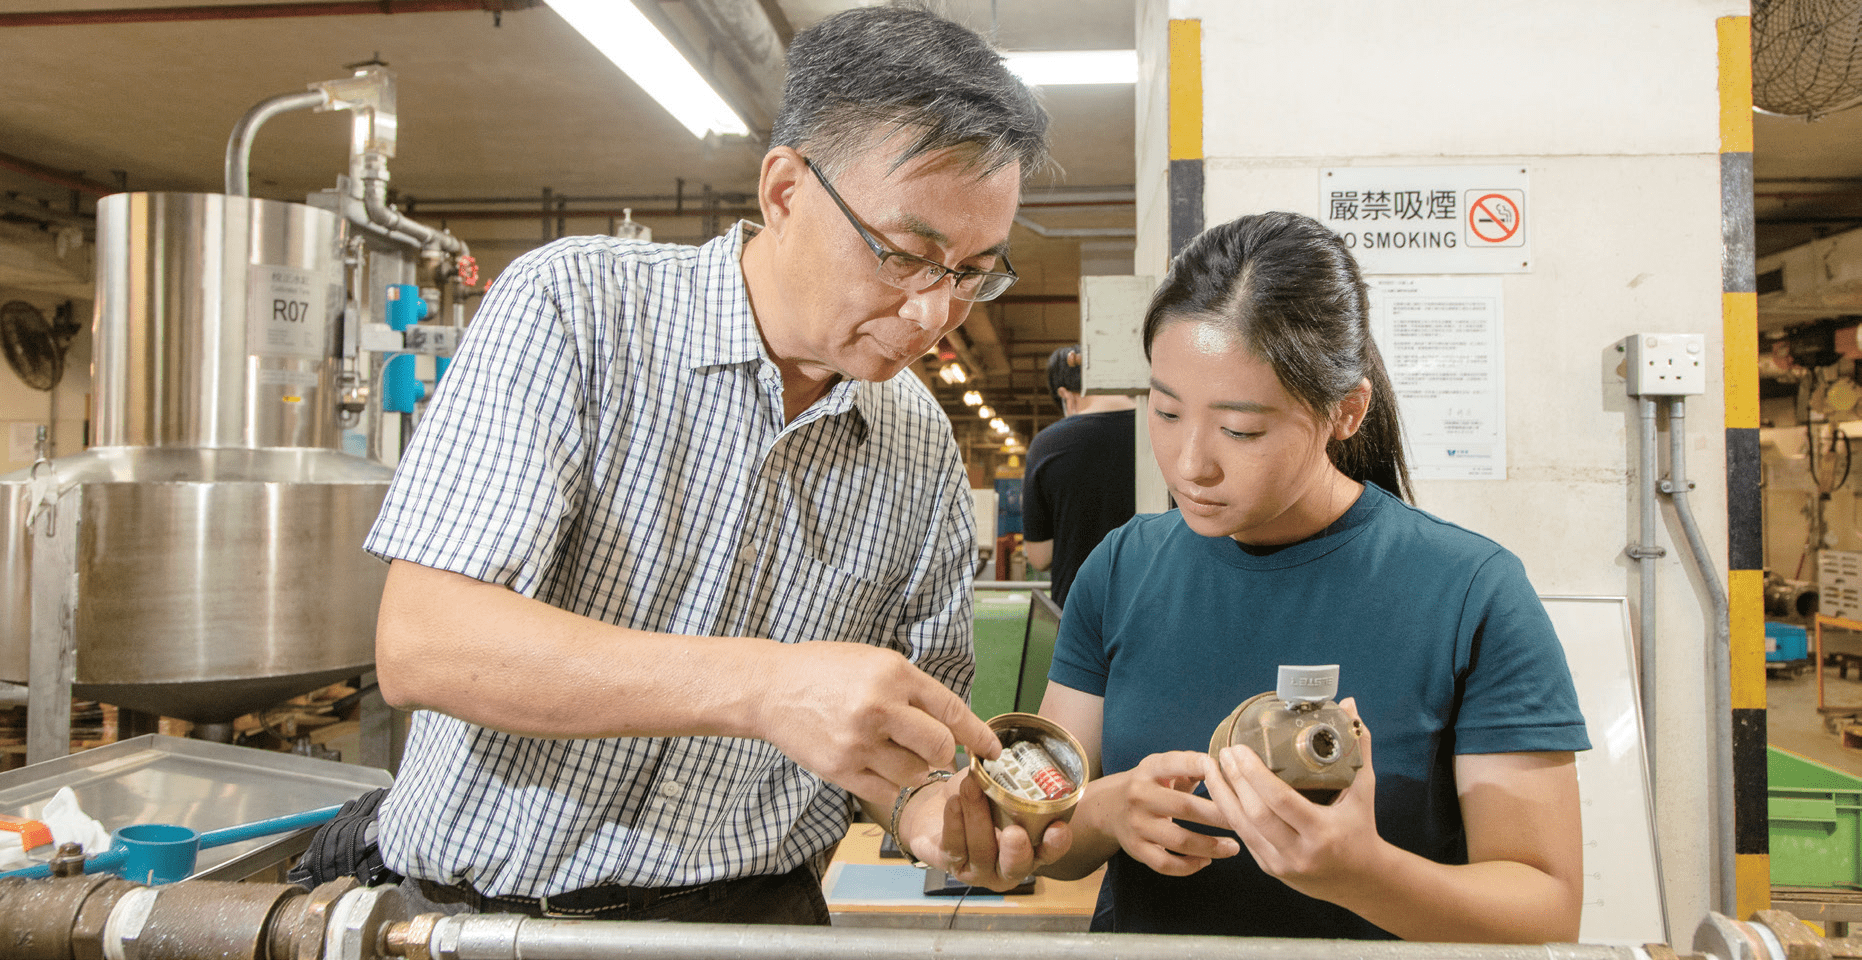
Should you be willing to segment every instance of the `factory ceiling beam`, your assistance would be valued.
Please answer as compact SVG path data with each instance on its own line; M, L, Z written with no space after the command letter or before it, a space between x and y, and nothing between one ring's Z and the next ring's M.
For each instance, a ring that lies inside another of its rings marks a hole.
M729 68L730 98L751 114L745 117L757 131L767 135L775 120L784 83L786 43L772 19L767 5L754 0L683 0L677 3L645 4L642 10L652 16L656 13L673 24L684 40L694 66L720 80L727 79L717 67L721 63Z
M1078 294L1031 294L1021 295L1009 294L997 298L992 302L1005 306L1028 305L1077 305L1079 301Z
M708 207L696 203L680 208L642 208L638 207L584 208L559 207L550 209L547 215L550 219L601 218L619 218L630 214L634 219L654 218L722 216L755 218L760 216L760 209L752 206L730 206ZM433 209L422 206L418 209L423 218L440 222L484 220L490 221L509 220L535 220L545 215L534 207L528 210L489 210Z
M479 11L499 14L535 8L542 5L542 0L337 0L333 2L302 2L103 9L95 10L0 13L0 27L58 26L306 17Z
M1010 362L1004 349L995 316L987 307L980 309L973 308L961 329L969 342L981 373L991 381L1011 374Z

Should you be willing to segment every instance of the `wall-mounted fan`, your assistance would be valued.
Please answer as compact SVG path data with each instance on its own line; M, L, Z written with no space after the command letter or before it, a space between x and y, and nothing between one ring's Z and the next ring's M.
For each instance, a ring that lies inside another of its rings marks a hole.
M60 305L49 322L42 311L27 302L14 300L0 306L0 346L10 367L30 387L44 391L53 390L62 378L66 353L71 341L82 328L73 318L73 305L69 300Z
M1765 112L1809 120L1862 104L1862 0L1752 0L1753 104Z

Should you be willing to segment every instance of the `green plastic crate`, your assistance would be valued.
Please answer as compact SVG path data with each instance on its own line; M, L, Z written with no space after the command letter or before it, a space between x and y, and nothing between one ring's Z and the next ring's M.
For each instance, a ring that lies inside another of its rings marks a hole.
M1862 886L1862 779L1780 748L1768 747L1768 809L1771 876L1774 885L1854 889Z

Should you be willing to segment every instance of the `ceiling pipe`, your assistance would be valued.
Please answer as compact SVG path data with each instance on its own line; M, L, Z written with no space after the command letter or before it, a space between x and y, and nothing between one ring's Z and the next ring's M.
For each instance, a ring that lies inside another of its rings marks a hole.
M1017 214L1014 219L1015 223L1045 238L1135 238L1136 232L1134 227L1080 228L1056 228L1043 225L1022 214Z
M1052 209L1121 206L1132 206L1135 201L1133 192L1128 187L1103 191L1079 190L1036 191L1024 193L1019 208L1024 209ZM574 196L568 195L553 195L551 200L561 203L593 203L630 205L638 210L642 204L676 202L684 199L680 193L667 194L605 195ZM533 210L538 199L534 195L519 197L402 197L411 210L417 207L423 210L429 205L467 205L526 204ZM755 192L714 192L714 197L724 203L742 203L755 199Z
M441 222L482 220L490 221L595 218L619 218L630 214L634 218L699 218L710 216L747 217L752 218L761 216L760 209L751 206L733 207L714 207L690 206L683 208L651 208L627 207L580 209L550 209L546 214L534 206L535 200L530 210L479 210L435 209L424 206L407 205L424 218Z
M76 174L59 170L5 153L0 153L0 169L10 170L47 183L96 196L102 196L113 193L121 192L121 188L88 180Z
M105 9L101 10L0 13L0 27L63 26L165 22L184 22L328 16L348 16L414 13L489 12L496 14L531 9L541 5L542 0L351 0L347 2L304 2Z
M96 224L94 215L65 211L22 200L0 195L0 215L7 215L36 220L42 223L69 226L92 227Z
M1006 294L990 302L1003 305L1076 305L1080 302L1077 294L1032 294L1024 295ZM1015 341L1020 343L1029 341Z

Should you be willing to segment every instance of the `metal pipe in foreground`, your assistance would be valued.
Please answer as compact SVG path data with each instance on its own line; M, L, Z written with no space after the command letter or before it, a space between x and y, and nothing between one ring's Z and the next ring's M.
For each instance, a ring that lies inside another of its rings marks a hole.
M1714 843L1716 867L1714 909L1728 916L1737 915L1735 780L1731 688L1730 644L1731 638L1728 594L1717 573L1715 556L1708 548L1691 511L1689 495L1692 485L1686 475L1686 398L1669 398L1670 476L1662 490L1669 494L1709 598L1712 633L1707 637L1709 669L1707 698L1710 715L1714 774L1712 778L1715 819Z
M434 919L423 951L416 946L404 955L423 960L586 960L625 957L629 960L792 960L801 956L818 960L998 960L1010 956L1036 960L1188 960L1192 958L1239 960L1466 960L1648 960L1649 954L1636 948L1567 944L1513 946L1125 934L1047 933L685 924L618 923L486 915L464 915ZM406 943L403 931L389 930L390 953L397 940Z
M1657 627L1657 561L1667 553L1657 540L1658 514L1656 504L1658 460L1657 401L1651 397L1636 397L1640 413L1638 488L1639 538L1627 553L1637 561L1639 580L1638 603L1639 678L1646 762L1651 791L1658 785L1656 740L1657 726L1657 659L1659 651Z

